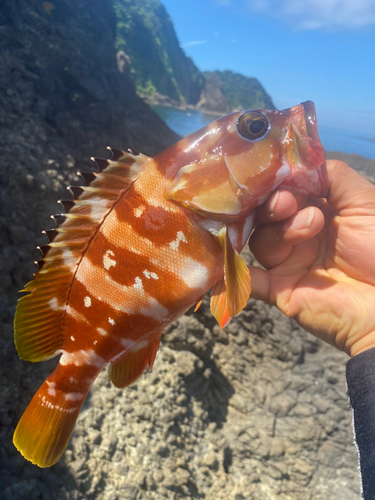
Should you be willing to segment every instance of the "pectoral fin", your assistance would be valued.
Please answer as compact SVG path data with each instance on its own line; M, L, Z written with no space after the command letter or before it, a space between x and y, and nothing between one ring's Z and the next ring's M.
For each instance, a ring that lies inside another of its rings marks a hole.
M223 251L224 263L224 279L217 283L213 289L211 299L211 312L218 322L221 328L227 325L232 317L239 313L245 306L250 295L251 290L249 269L243 259L233 248L228 235L227 229L223 228L218 235L218 239Z

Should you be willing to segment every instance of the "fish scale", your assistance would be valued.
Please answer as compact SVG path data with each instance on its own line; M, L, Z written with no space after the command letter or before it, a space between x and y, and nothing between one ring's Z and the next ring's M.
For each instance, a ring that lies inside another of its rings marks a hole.
M249 238L255 219L255 208L280 186L314 196L322 196L324 192L324 152L318 140L312 102L281 111L253 110L231 114L186 138L154 158L130 151L112 150L113 160L95 159L100 172L83 174L87 187L73 187L74 201L62 201L67 213L55 217L56 229L49 232L49 244L41 247L43 257L34 279L22 290L29 293L19 300L15 318L15 343L21 359L38 361L61 354L58 366L36 393L20 420L14 435L14 444L27 459L42 467L53 465L64 451L85 398L98 373L109 363L109 379L118 387L124 387L135 381L148 365L150 370L154 362L163 329L200 300L211 289L211 310L222 328L245 306L251 291L249 270L239 253Z

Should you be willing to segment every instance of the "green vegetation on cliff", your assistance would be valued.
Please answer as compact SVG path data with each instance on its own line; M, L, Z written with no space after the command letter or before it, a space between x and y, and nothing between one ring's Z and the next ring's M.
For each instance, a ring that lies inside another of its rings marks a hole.
M121 59L123 65L122 70L130 71L130 75L135 85L138 95L148 97L149 103L153 101L175 105L198 105L203 109L220 112L228 112L239 109L262 108L275 108L274 104L257 79L248 77L229 71L220 71L201 73L192 60L181 48L170 17L160 0L113 0L117 23L116 49L118 53L118 63Z
M194 105L199 101L204 85L204 78L191 59L185 55L179 44L172 22L163 4L158 0L114 0L114 7L117 19L117 34L116 47L118 51L123 51L130 59L130 74L135 84L137 93L151 97L157 92L170 98L180 104L186 103Z
M257 79L248 77L241 74L227 70L225 71L204 72L204 76L211 86L216 86L227 102L229 110L233 111L236 110L260 108L271 109L275 109L275 106L270 97ZM206 95L208 93L206 88Z

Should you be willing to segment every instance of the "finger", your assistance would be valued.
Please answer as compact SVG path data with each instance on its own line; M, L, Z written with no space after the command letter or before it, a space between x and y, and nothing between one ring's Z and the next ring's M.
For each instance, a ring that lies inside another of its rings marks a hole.
M270 301L271 277L268 271L255 267L250 267L251 285L251 298L267 302L271 302Z
M277 305L281 311L288 315L295 316L299 311L288 306L290 297L296 286L304 276L316 259L319 248L317 237L300 243L292 248L288 257L279 265L267 270L251 266L249 268L251 279L251 297L260 300L266 301L273 305Z
M324 226L324 217L321 211L315 207L308 207L295 214L285 221L262 226L255 230L250 239L250 249L261 265L268 269L277 265L284 261L290 254L294 246L313 237L319 233Z
M283 220L292 216L298 209L298 202L293 194L287 190L277 190L272 194L264 204L257 208L256 219L257 224L268 224Z

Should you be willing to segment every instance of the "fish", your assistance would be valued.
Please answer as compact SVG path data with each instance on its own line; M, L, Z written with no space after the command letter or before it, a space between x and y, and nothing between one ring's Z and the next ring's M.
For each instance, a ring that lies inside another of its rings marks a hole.
M27 293L19 299L15 316L15 345L21 359L34 362L60 356L57 366L35 394L20 420L14 434L14 444L24 457L40 467L49 467L58 461L67 446L82 405L94 380L107 364L110 381L121 389L134 382L147 367L151 370L158 350L163 329L195 305L199 306L205 294L211 290L211 312L223 329L245 306L251 294L251 277L247 266L240 253L248 241L255 222L255 211L275 190L283 187L297 193L320 197L326 193L325 153L319 138L314 103L308 101L288 109L279 111L259 109L232 113L185 138L152 158L130 150L111 149L113 159L94 158L99 171L82 173L87 185L71 187L74 200L61 200L65 213L54 216L57 228L46 231L50 243L39 248L42 253L38 271L22 291Z

